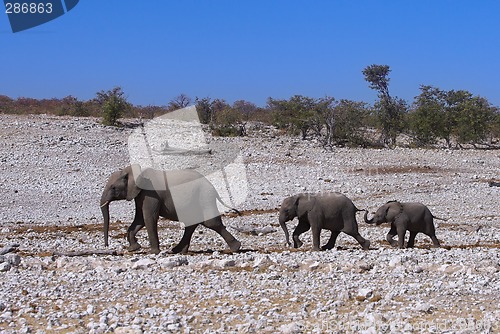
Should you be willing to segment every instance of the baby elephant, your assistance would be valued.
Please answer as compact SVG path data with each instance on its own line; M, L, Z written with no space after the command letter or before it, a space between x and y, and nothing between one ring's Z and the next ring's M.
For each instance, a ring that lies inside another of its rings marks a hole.
M312 229L313 250L320 251L320 235L321 229L326 229L331 231L331 235L329 241L321 249L322 250L332 249L340 232L353 236L366 251L370 245L370 241L363 238L358 231L358 226L355 215L357 211L363 211L356 208L350 199L339 193L312 194L306 193L302 193L284 199L280 209L279 222L285 234L287 244L290 245L288 228L285 223L298 217L299 222L293 233L294 248L298 248L303 244L299 238L300 234Z
M429 236L432 240L434 247L440 247L440 243L436 237L433 219L446 220L444 219L435 217L426 206L420 203L401 203L397 201L390 201L378 209L372 219L367 218L369 212L365 212L364 219L366 223L379 225L386 222L391 224L391 228L385 239L394 247L404 248L404 243L406 231L410 231L409 239L407 244L407 248L413 248L416 234L421 232ZM398 235L398 242L393 239L394 235Z

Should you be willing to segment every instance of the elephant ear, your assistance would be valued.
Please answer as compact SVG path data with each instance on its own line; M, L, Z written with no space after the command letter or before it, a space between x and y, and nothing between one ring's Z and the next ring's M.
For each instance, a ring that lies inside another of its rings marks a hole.
M297 214L299 217L308 212L312 210L315 204L316 198L313 196L309 194L302 194L297 196L296 204L297 206Z
M395 202L391 202L385 205L387 206L386 208L384 218L385 216L386 221L392 221L396 216L400 214L400 208L399 203Z
M167 184L166 175L163 171L155 170L150 168L146 168L139 173L135 179L136 184L140 189L149 190L159 191L163 191L167 189Z
M128 179L127 186L127 195L126 200L129 201L137 197L141 190L137 185L136 183L136 179L135 175L140 175L140 166L138 165L133 165L124 169L124 173L125 173Z

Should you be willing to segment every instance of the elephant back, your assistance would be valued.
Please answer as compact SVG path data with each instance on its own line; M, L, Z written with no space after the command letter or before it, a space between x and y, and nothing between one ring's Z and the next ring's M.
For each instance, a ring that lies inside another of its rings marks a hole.
M318 204L324 212L330 216L342 216L346 212L351 213L355 213L356 208L355 207L351 200L341 193L334 192L330 193L324 194L317 196Z

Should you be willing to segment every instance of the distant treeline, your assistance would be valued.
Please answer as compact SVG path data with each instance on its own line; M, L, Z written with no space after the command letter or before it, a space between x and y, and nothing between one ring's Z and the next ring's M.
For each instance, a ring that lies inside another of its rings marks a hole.
M418 96L410 103L389 94L388 75L391 69L386 65L371 65L362 70L369 87L378 92L379 99L373 106L363 102L339 99L332 97L314 98L298 95L293 96L286 100L269 98L265 107L258 107L252 102L240 100L230 104L223 99L199 98L192 99L183 93L163 106L136 106L129 103L120 87L96 93L96 97L87 101L81 101L72 96L58 99L11 98L0 94L0 113L19 114L45 114L102 117L104 124L120 126L119 118L140 118L149 119L191 105L195 104L201 122L208 125L214 135L223 136L246 136L250 122L258 122L273 125L284 133L301 136L304 140L314 138L326 148L337 146L381 146L410 145L414 147L444 146L451 147L460 147L466 145L497 148L500 135L500 110L483 97L476 96L465 90L457 90L445 91L432 86L422 85Z

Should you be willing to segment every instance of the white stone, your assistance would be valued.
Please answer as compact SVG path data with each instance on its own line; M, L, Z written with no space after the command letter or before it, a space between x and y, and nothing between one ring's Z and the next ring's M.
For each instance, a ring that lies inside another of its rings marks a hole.
M0 272L6 272L10 270L11 268L11 264L8 262L4 262L0 263Z
M390 267L394 267L398 266L402 264L402 260L401 256L395 256L390 259L389 264Z
M373 293L373 290L368 288L363 288L358 290L357 295L359 297L365 298L369 298Z
M142 334L143 332L142 330L131 326L129 327L117 327L114 331L114 333L119 334Z
M157 261L147 258L142 258L144 259L140 259L132 264L132 269L136 269L140 270L141 269L145 269L150 267L157 263L155 262Z

